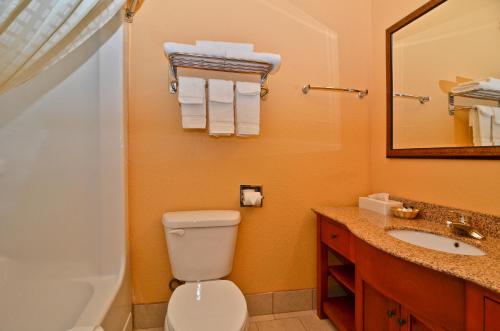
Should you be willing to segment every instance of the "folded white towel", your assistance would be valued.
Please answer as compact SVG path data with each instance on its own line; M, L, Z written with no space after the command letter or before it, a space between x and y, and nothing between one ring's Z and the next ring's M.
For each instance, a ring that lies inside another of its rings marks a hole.
M500 107L490 107L493 111L492 126L492 135L493 145L496 146L500 146Z
M260 84L251 82L236 82L236 132L238 136L242 136L259 135L260 131Z
M245 44L221 42L201 41L197 41L197 46L193 45L171 42L164 43L164 53L168 56L174 53L186 53L198 55L204 55L222 57L241 59L246 60L270 63L273 67L271 72L274 73L279 69L281 62L281 56L277 54L265 53L260 53L251 51L249 45L253 50L253 45L249 44Z
M273 66L271 73L275 72L279 69L281 62L281 56L277 54L267 53L251 52L234 50L228 49L225 55L229 58L233 58L246 60L253 61L264 62L272 64Z
M170 42L166 42L164 45L164 51L167 56L176 53L186 53L200 55L205 55L214 56L225 57L226 53L225 49L219 49L212 47L205 47L179 43Z
M479 146L489 146L493 145L492 136L492 119L493 111L491 107L482 105L477 105L477 117L479 132Z
M202 129L206 127L206 108L205 85L205 79L194 77L185 77L181 76L178 78L179 82L179 90L178 99L181 106L182 124L183 128L188 129Z
M483 89L500 91L500 79L491 77L488 78L480 79L459 84L451 90L453 93L457 93L466 92L477 89Z
M197 40L196 42L196 46L207 48L214 48L225 51L229 49L241 51L245 51L252 52L254 51L254 46L253 44L245 43L239 43L229 42L217 41Z
M209 134L215 136L223 136L232 135L234 132L234 85L233 81L213 79L209 79L208 83L209 95Z

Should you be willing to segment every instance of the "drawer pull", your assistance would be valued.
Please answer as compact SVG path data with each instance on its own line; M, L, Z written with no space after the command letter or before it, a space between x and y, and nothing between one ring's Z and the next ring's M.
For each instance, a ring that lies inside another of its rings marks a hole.
M338 237L338 235L336 234L331 234L331 239L334 239Z
M394 316L395 316L395 311L393 310L387 310L387 315L390 319L391 318Z
M399 318L398 321L399 325L402 326L406 324L406 320L404 319Z

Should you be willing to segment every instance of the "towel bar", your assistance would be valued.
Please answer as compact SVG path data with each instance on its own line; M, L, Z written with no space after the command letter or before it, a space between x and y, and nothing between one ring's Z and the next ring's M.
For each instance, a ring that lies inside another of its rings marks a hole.
M357 94L360 99L364 97L368 94L368 90L361 90L350 88L327 87L317 86L312 86L308 84L303 86L302 90L303 94L307 94L311 90L322 90L327 91L340 92L357 93Z
M418 99L421 104L425 104L425 103L430 101L430 97L426 96L421 96L404 93L394 93L393 96L396 97L410 98L414 99Z

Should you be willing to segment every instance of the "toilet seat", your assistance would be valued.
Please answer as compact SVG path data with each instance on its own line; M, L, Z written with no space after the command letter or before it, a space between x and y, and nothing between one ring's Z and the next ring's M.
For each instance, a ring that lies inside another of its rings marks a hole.
M169 331L240 331L245 330L248 318L246 301L241 291L233 282L225 280L213 280L215 281L192 282L182 285L175 289L169 302L165 324L165 329Z

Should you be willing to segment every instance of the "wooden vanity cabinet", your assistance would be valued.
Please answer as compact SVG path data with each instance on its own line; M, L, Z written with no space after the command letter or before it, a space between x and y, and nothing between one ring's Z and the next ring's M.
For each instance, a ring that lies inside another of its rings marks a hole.
M317 299L318 315L321 319L328 317L340 331L356 330L377 331L436 331L440 330L461 331L500 331L500 295L453 276L403 260L370 245L352 234L344 225L318 214L317 222L318 240ZM348 295L340 298L328 298L328 280L330 276L346 289ZM346 265L328 266L328 251L345 259Z
M500 331L500 295L487 290L469 282L466 286L466 290L465 294L466 298L466 330L471 331Z
M402 260L379 250L356 238L355 242L356 258L356 296L358 300L356 308L356 326L358 330L370 330L372 322L384 318L389 327L378 330L450 330L464 330L464 281L460 279ZM384 307L376 308L370 307L370 301L384 303ZM376 312L377 316L373 317L371 312ZM380 298L374 301L375 296Z
M443 329L419 317L408 309L402 306L394 300L388 298L365 282L362 286L362 295L359 296L362 301L358 311L362 312L362 316L358 317L357 329L369 331L379 331L383 330L394 331L422 331L443 330Z
M329 318L335 325L339 331L350 331L354 330L355 283L354 250L353 237L349 230L341 224L320 215L318 215L317 222L317 310L319 318ZM332 277L336 281L345 288L347 295L342 297L328 298L328 278ZM329 252L335 255L341 260L347 262L343 265L336 265L332 266L328 265L328 254Z

